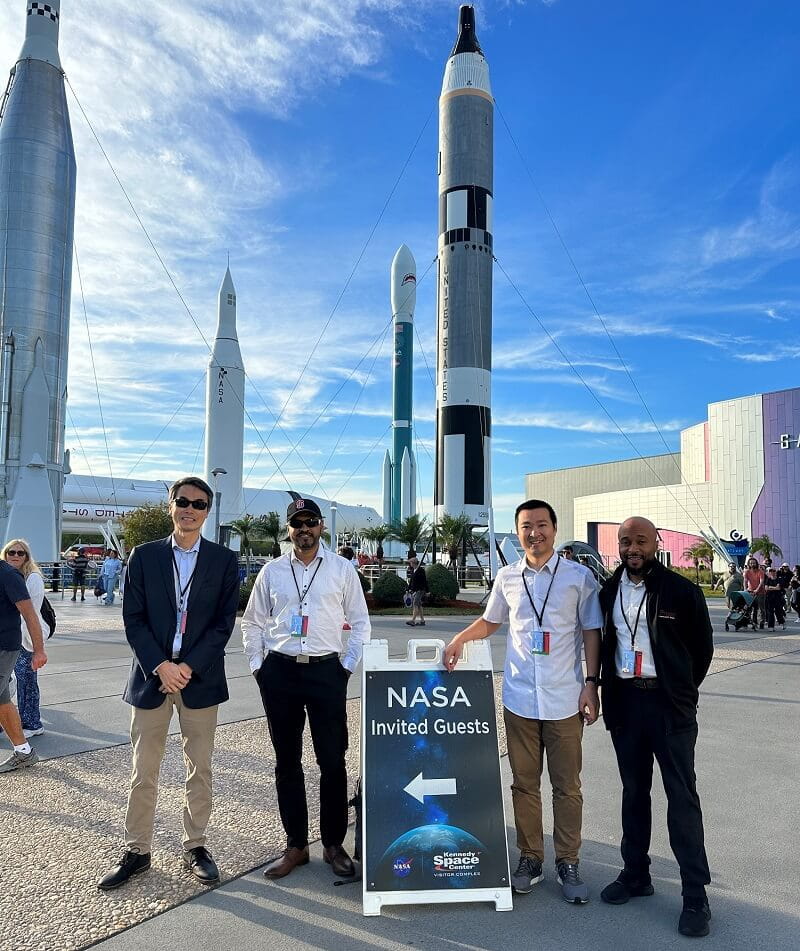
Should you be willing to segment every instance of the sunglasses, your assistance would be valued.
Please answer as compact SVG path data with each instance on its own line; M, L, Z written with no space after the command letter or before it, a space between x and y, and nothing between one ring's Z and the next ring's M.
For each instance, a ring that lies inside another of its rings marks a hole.
M187 508L191 506L193 508L200 511L204 511L208 509L209 505L208 501L200 499L191 500L184 497L177 497L172 500L177 508Z
M6 557L11 556L27 557L27 552L23 550L9 549L6 553Z
M303 518L293 517L288 522L289 526L296 529L303 527L317 527L321 524L322 519L318 517Z

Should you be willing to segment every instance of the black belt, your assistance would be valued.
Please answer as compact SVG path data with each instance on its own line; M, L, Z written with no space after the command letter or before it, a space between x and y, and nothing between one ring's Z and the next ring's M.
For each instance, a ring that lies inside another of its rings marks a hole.
M643 678L644 677L624 678L618 677L618 679L622 684L629 685L641 689L657 689L659 686L659 682L657 678L653 677Z
M330 652L325 654L317 655L304 654L292 655L287 654L277 651L269 650L268 654L282 660L294 663L316 663L340 657L337 652Z

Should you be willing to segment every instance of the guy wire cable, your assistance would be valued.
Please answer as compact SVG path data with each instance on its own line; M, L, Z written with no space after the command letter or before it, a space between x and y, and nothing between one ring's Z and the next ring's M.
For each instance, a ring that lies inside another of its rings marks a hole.
M98 498L103 498L103 494L100 489L92 469L90 461L82 442L79 431L70 410L67 406L67 415L74 432L76 439L89 471L89 475L94 483Z
M548 338L553 346L562 357L603 412L631 447L639 459L643 462L688 518L690 523L697 524L696 518L692 516L663 480L621 427L577 368L547 329L541 320L524 297L520 290L503 267L499 260L495 257L495 262L530 314ZM701 514L705 514L701 508Z
M67 76L64 74L65 80L95 140L148 242L188 316L209 353L213 358L213 349L208 342L158 250L115 169ZM280 465L271 452L243 402L243 398L236 394L237 399L242 407L244 413L259 438L263 442L267 452L289 488L291 487ZM254 382L245 372L245 377L270 414L275 418L274 413L264 399ZM299 453L287 435L288 441L305 467L313 477L313 472ZM273 431L278 422L277 417Z
M497 110L526 173L565 254L576 276L622 367L652 424L668 453L672 456L680 477L682 485L686 485L705 520L710 523L707 513L697 497L691 484L685 480L680 461L680 452L674 452L669 446L617 346L572 255L542 194L535 181L528 165L498 104L496 105Z
M135 463L128 472L126 478L131 477L133 473L161 436L167 429L192 396L197 388L206 378L205 370L198 380L197 380L189 392L175 410L168 420L162 427Z
M105 425L93 348L80 266L77 241L73 240L73 245L75 261L86 329L92 370L95 386L100 420L106 452L109 473L111 480L113 503L117 505L115 481L110 455L107 431Z

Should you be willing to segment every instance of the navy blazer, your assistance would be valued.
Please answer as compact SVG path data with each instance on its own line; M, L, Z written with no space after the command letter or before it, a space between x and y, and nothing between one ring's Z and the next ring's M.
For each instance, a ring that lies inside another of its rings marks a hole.
M123 699L135 707L150 709L158 708L166 698L160 691L161 680L153 671L164 661L172 659L172 646L177 620L175 576L170 536L161 540L136 546L129 559L123 601L123 617L126 636L134 655ZM201 538L195 571L188 597L186 626L178 661L187 663L193 670L191 680L181 692L183 701L188 708L205 708L225 701L229 697L224 666L225 647L234 628L239 598L239 580L238 563L235 552Z

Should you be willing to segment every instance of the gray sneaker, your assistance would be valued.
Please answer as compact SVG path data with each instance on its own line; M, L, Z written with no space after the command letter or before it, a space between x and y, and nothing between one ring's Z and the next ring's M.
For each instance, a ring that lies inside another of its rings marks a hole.
M521 894L526 894L530 892L535 884L540 883L543 879L542 862L527 856L521 854L518 866L511 878L512 887L515 892Z
M39 757L36 751L32 749L30 753L21 753L15 750L10 757L0 764L0 773L5 773L31 766L39 761Z
M564 900L570 903L579 904L587 903L589 899L589 892L588 887L581 879L578 868L578 863L568 863L562 862L557 864L557 877L561 885Z

